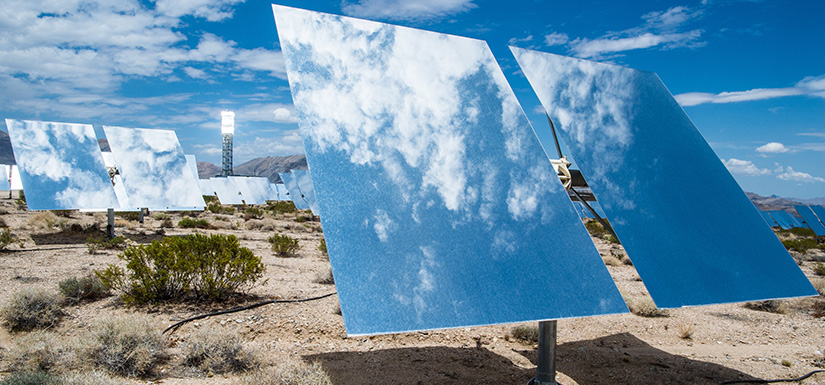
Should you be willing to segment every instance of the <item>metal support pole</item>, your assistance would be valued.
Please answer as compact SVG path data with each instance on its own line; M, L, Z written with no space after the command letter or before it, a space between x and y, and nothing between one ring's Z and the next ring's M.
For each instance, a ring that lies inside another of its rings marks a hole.
M114 230L114 225L115 221L114 216L114 209L110 207L107 211L107 227L106 231L108 240L109 239L113 239L115 237Z
M537 374L532 383L542 385L559 385L555 380L556 374L556 353L557 331L557 321L545 321L539 322L538 335L537 370Z

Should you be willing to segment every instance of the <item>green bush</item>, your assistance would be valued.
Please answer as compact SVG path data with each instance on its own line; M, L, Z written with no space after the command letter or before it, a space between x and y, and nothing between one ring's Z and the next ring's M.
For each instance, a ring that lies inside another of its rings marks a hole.
M327 250L327 246L324 238L323 237L320 241L320 244L318 248L324 255L326 255L328 254Z
M19 190L18 193L18 199L15 200L15 203L18 209L22 210L26 210L27 208L27 204L25 196L23 190Z
M267 206L267 210L271 211L274 214L280 214L296 212L297 210L293 202L289 201L276 201L274 202L268 202Z
M205 203L209 204L212 203L218 203L219 201L217 196L213 195L204 195L203 198Z
M229 206L224 206L218 203L209 203L207 206L207 210L213 213L218 214L230 214L230 215L235 213L235 209L233 207Z
M206 220L202 219L182 218L178 223L178 227L185 228L191 228L210 229L214 227Z
M511 330L511 334L514 338L518 340L527 342L534 343L538 342L538 336L539 332L537 326L516 326Z
M27 288L19 291L12 295L8 302L0 309L0 315L10 331L26 331L50 327L58 323L62 317L63 313L60 308L60 304L61 300L57 294L41 288Z
M825 276L825 264L821 263L823 262L819 262L814 265L813 271L816 275L821 276Z
M103 298L111 295L109 287L104 284L100 278L94 275L90 275L80 278L73 277L62 280L58 285L59 290L64 297L71 302L77 303L83 301L92 301Z
M16 243L19 247L23 248L23 242L19 240L16 236L14 236L8 228L4 228L0 233L0 250L4 250L10 245Z
M221 300L233 292L254 286L258 280L262 278L265 268L260 258L256 256L247 248L239 246L238 239L233 235L211 235L194 234L184 237L167 237L160 241L155 241L150 244L129 247L118 257L126 262L126 271L115 265L110 265L103 271L95 272L107 286L123 291L126 303L138 303L155 302L186 297L212 301Z
M140 212L134 211L129 211L127 212L117 212L114 214L125 220L134 222L139 220L140 218Z
M801 238L799 239L795 239L782 241L782 244L789 250L793 249L798 251L806 255L809 249L817 249L815 248L825 249L825 245L820 245L816 239L808 238Z
M93 327L88 342L88 354L91 362L103 367L107 370L118 375L142 377L148 376L164 356L164 338L161 333L152 326L151 319L132 316L125 316L120 318L105 320Z
M299 241L290 237L287 235L281 235L277 234L268 238L269 243L271 244L271 248L278 256L287 257L294 257L296 252L299 248Z
M777 231L779 235L787 236L791 234L802 237L816 238L816 234L812 229L808 228L792 228L790 229Z
M0 381L0 385L59 385L62 383L58 377L42 371L37 371L35 372L22 372L14 373Z
M264 215L264 210L260 208L252 206L250 206L244 211L244 215L245 219L261 219Z
M590 220L585 223L586 228L591 235L595 237L599 237L600 238L606 235L610 234L608 230L604 228L604 226L596 220Z
M96 254L97 250L110 249L121 249L125 248L126 244L126 238L122 236L118 236L110 239L106 237L97 237L89 236L86 241L87 249L89 254Z

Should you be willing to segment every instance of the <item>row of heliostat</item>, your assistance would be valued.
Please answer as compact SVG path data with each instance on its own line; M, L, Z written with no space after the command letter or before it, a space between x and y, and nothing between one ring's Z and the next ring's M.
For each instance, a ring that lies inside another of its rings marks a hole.
M92 125L5 119L17 166L12 168L12 184L8 185L8 172L2 180L6 182L0 189L14 189L14 176L19 176L19 187L25 191L28 209L35 210L75 209L84 210L105 210L110 208L122 211L146 208L153 210L204 210L203 195L217 195L222 204L262 204L269 200L290 200L291 195L297 196L296 206L302 208L314 208L314 194L307 170L299 170L281 174L282 178L289 181L288 186L271 184L266 177L233 177L198 180L195 156L184 154L174 131L151 129L140 129L106 126L102 127L112 152L102 152Z
M779 227L783 229L800 228L810 228L818 236L825 236L825 207L818 205L796 205L794 207L801 217L802 221L791 215L787 211L775 210L767 211L761 210L760 212L768 224L773 227Z
M496 60L484 41L274 5L275 20L324 230L324 234L348 335L372 334L577 317L628 312L624 302ZM511 47L511 51L576 162L657 306L666 308L818 294L656 74Z

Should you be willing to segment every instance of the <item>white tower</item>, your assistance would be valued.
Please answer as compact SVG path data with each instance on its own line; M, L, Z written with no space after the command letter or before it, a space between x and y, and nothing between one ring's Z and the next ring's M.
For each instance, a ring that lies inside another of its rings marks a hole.
M221 176L228 176L232 175L233 165L233 147L234 125L234 119L235 113L231 111L221 111L221 131L223 140L222 153L222 167Z

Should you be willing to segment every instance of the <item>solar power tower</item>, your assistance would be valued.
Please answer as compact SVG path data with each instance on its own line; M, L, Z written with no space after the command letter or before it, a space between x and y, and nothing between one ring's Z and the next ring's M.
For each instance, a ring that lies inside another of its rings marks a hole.
M347 333L361 335L610 314L627 311L567 194L486 43L477 40L273 5L278 32L323 224ZM551 118L560 123L564 137L607 216L616 224L621 238L657 304L672 307L818 294L654 74L570 59L527 58L531 53L514 52ZM555 323L540 322L538 382L552 383ZM714 194L673 194L709 180ZM696 160L703 172L693 180L695 167L679 178L686 159ZM746 218L733 234L724 232L731 217ZM719 189L733 198L708 203L706 197L719 195ZM703 213L715 212L707 232ZM550 236L562 227L567 234L564 240ZM596 143L579 143L575 131ZM576 95L567 89L577 87L592 91ZM560 91L571 103L552 99ZM647 151L661 159L642 159ZM324 100L336 100L334 112ZM579 151L590 146L594 154Z
M233 152L234 122L234 112L230 111L221 111L222 153L222 165L221 176L229 176L233 174Z

